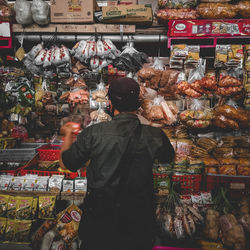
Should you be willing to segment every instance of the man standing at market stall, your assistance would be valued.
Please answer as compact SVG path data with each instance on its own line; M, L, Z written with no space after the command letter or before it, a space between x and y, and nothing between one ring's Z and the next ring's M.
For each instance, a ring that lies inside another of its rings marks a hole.
M174 158L174 150L168 138L161 129L141 124L135 112L139 107L139 95L140 89L138 83L131 78L125 78L114 79L109 86L108 95L110 102L110 108L114 116L112 121L108 122L103 122L89 127L85 129L78 135L77 140L73 143L72 136L74 132L72 125L65 125L61 128L61 132L65 135L65 139L61 149L60 164L62 168L66 168L72 171L76 171L80 168L90 159L90 164L87 168L87 179L88 191L83 206L83 214L79 232L82 243L81 249L88 250L118 250L147 250L152 249L152 244L154 224L154 205L152 171L152 167L155 160L157 160L161 163L170 163Z

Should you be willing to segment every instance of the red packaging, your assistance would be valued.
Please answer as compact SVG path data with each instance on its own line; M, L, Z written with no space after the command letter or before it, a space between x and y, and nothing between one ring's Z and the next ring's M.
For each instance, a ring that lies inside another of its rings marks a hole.
M221 36L231 37L234 36L250 36L250 19L240 19L228 20L214 19L212 20L169 20L168 25L168 37L208 37L212 36L216 37Z

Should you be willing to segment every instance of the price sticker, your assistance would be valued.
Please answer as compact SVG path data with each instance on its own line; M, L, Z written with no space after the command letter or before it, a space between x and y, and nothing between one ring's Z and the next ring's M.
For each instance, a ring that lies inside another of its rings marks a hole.
M0 23L0 37L11 37L10 23L8 22L4 22Z

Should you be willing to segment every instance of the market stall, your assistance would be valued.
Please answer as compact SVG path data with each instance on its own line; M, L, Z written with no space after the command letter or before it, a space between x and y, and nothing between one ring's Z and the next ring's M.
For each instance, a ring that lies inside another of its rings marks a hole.
M99 2L95 6L93 1L70 1L69 6L58 1L26 0L0 1L0 119L0 249L18 248L23 249L78 249L77 231L82 213L78 206L83 203L87 185L86 172L87 165L77 172L66 171L59 168L59 152L63 138L59 132L60 126L70 121L76 124L79 131L94 124L112 120L108 113L107 86L112 79L125 76L135 78L140 85L141 106L137 114L144 124L161 128L169 138L176 152L175 162L165 165L154 162L153 176L157 207L158 238L154 250L163 250L169 247L207 249L249 249L250 215L250 139L249 135L250 113L249 99L250 83L250 1L202 0L155 1ZM91 3L84 12L83 2ZM120 14L111 11L115 5ZM81 10L81 16L74 14Z

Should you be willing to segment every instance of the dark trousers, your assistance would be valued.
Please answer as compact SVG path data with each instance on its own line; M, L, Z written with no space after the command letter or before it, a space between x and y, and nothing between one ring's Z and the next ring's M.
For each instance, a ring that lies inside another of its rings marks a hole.
M86 208L84 209L82 219L79 230L79 235L82 241L81 250L143 250L152 250L152 234L153 226L151 214L149 210L144 208L139 209L127 207L123 209L119 209L119 211L114 211L105 215L97 215L90 212Z

